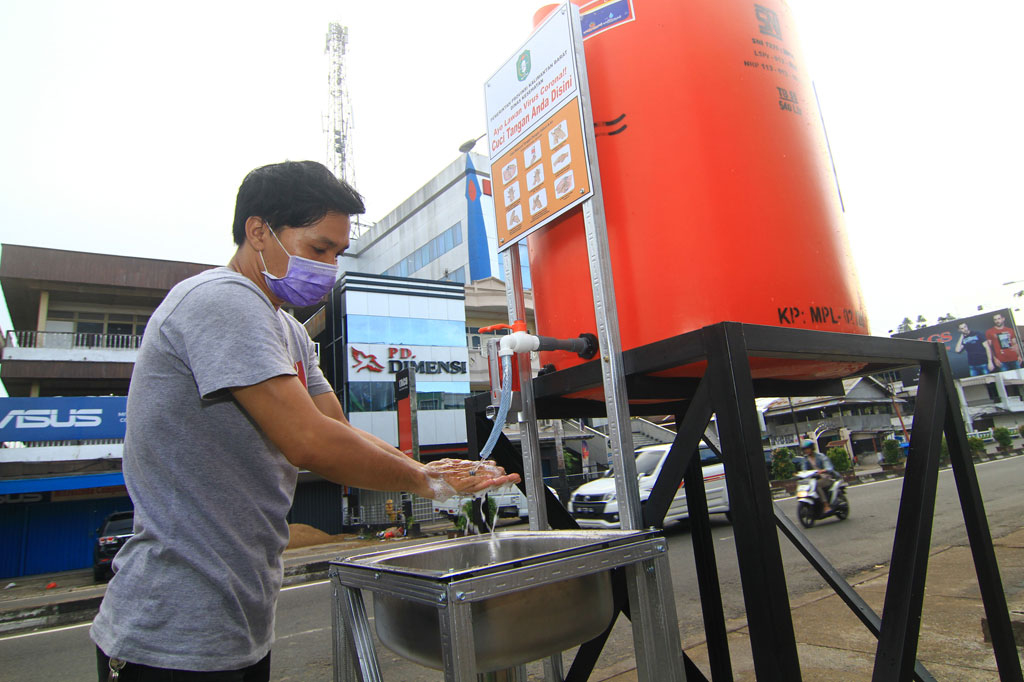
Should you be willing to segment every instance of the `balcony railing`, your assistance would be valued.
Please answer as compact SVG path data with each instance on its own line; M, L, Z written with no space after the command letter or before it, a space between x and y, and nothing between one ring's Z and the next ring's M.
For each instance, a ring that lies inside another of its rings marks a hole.
M6 339L7 348L42 348L65 349L79 348L92 349L113 349L134 350L138 348L143 338L139 335L41 331L27 330L12 330L7 332Z

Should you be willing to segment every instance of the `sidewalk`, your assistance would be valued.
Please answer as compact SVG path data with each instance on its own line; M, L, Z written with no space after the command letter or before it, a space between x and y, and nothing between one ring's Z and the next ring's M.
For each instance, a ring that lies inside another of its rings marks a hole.
M91 568L51 574L43 574L0 580L0 636L21 631L88 621L95 615L106 588L106 583L94 583ZM284 554L284 586L327 578L329 561L343 556L370 552L437 539L452 525L446 521L424 526L422 537L388 541L352 539L340 542L286 550ZM57 587L45 589L53 581ZM13 587L3 588L13 583Z
M929 561L921 630L917 658L937 679L952 682L979 682L999 679L994 657L983 628L984 613L969 546L932 548ZM803 678L807 682L863 682L871 679L876 640L830 588L794 599L791 607ZM1021 641L1018 623L1024 623L1024 528L994 540L1002 580L1019 645ZM736 682L752 682L755 678L746 621L739 619L728 623L730 654ZM881 612L888 574L885 568L865 572L850 579L850 583L877 613ZM637 680L635 662L624 662L613 669L597 670L592 678L593 682L629 682ZM683 641L686 654L708 675L709 671L706 644L702 641Z

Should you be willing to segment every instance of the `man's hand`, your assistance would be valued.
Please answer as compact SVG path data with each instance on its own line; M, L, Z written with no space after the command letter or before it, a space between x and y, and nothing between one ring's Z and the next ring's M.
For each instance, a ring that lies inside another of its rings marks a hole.
M436 500L442 501L457 494L470 495L492 488L519 482L521 478L516 474L506 474L504 469L489 461L480 461L449 459L442 459L426 465L425 469L430 479L431 497Z

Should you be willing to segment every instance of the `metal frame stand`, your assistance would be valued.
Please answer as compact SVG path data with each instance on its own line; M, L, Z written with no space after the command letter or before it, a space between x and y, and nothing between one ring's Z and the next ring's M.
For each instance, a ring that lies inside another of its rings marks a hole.
M799 682L801 675L777 528L788 538L878 639L873 676L874 682L934 679L916 659L933 516L941 437L945 434L1001 680L1024 681L981 495L945 350L940 344L725 322L624 352L622 358L629 400L632 415L677 414L678 430L670 454L644 508L644 521L659 526L681 481L686 488L712 677L715 682L733 680L725 624L697 449L713 412L717 417L732 512L734 535L757 679ZM862 376L912 365L922 368L913 430L895 534L883 614L876 614L771 499L755 405L755 397L843 395L841 378L822 380L755 379L749 359L762 357L819 363L831 361L855 368L847 376ZM535 378L531 385L537 414L541 419L605 415L605 403L562 396L602 386L603 367L595 361ZM608 633L581 647L566 680L587 680ZM482 400L467 400L470 448L486 433ZM547 497L547 515L554 528L575 527L575 523L552 496ZM515 448L505 441L495 451L495 457L506 469L522 471ZM693 379L654 375L692 364ZM688 680L705 679L691 662L683 657ZM620 598L620 607L628 615L628 605Z
M451 576L416 576L386 573L380 569L341 561L332 562L329 573L334 592L333 637L334 682L381 682L382 678L361 590L399 595L406 600L435 607L438 614L446 682L472 682L478 680L473 624L472 604L525 589L616 569L635 568L658 603L674 605L668 569L667 542L657 533L625 533L621 541L610 542L597 549L559 559L541 560L532 565L481 573L470 570ZM678 644L669 649L669 638L653 638L642 653L654 663L680 657ZM652 608L654 626L662 630L679 630L673 606L669 608ZM525 675L514 670L504 671L525 682Z

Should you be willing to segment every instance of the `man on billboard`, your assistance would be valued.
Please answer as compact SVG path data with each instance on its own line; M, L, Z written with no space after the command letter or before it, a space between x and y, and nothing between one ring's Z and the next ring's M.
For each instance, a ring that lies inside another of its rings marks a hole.
M993 358L991 348L986 342L986 338L983 334L970 330L968 322L964 321L959 324L958 329L960 336L955 347L955 353L966 353L970 377L988 374Z
M988 364L989 371L1002 371L1021 368L1021 352L1015 328L1010 325L1006 325L1006 320L1002 313L994 313L993 318L994 326L986 332L986 344L991 352Z

